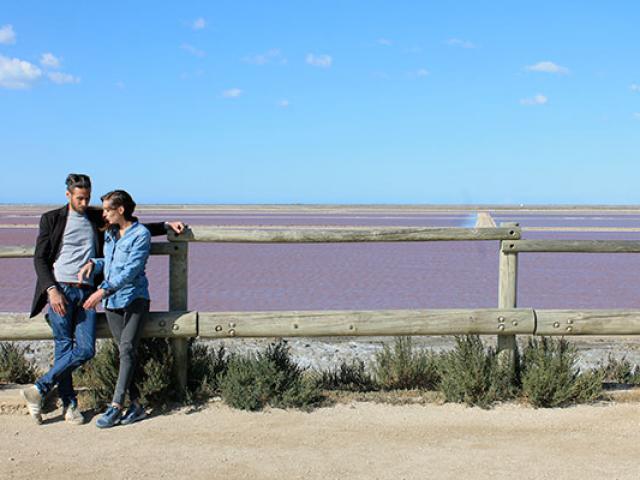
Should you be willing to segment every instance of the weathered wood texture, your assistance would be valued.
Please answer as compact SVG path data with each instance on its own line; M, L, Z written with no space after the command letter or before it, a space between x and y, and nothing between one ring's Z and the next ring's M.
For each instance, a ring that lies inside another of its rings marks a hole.
M191 337L214 338L237 337L358 336L481 334L525 334L566 336L579 335L640 335L640 310L582 310L482 309L478 310L457 310L334 311L238 312L152 312L143 330L143 337L164 337L185 339ZM51 330L42 314L30 320L27 313L0 313L0 341L37 340L52 340ZM98 317L98 338L109 338L110 334L104 314L100 313Z
M499 308L516 308L517 304L517 274L518 258L516 253L499 251L499 293L498 304ZM498 351L510 351L515 355L517 348L516 338L515 335L499 335L497 341L497 347ZM514 228L519 225L515 223L503 223L500 227Z
M577 253L640 253L640 241L610 240L517 240L515 241L506 241L502 242L502 251L515 253L518 252L546 252L550 253L554 252Z
M0 246L0 258L24 258L33 257L35 248L36 247L24 245L13 245L11 246Z
M170 256L169 265L169 308L171 311L180 310L187 310L188 306L188 243L175 243L171 246L174 248ZM171 341L174 360L174 377L181 393L186 392L189 359L188 350L188 339L184 338L173 338Z
M143 337L197 337L197 312L151 312L149 320L145 324L143 331ZM27 340L47 340L53 338L51 329L42 314L30 319L27 313L0 313L0 340L4 341ZM111 337L104 313L98 313L97 334L99 338L109 338Z
M298 227L284 228L272 228L250 229L198 226L190 229L178 236L169 233L170 240L176 242L233 242L256 243L312 243L335 242L381 242L414 241L501 240L508 239L520 239L521 232L519 228L406 228L373 227L359 228L342 227L322 228L302 228Z
M33 257L35 249L33 246L19 245L14 246L0 246L0 258L26 258ZM179 249L179 245L173 244L168 242L154 243L151 244L151 254L158 255L169 255L175 252Z
M503 310L491 309L468 310L391 310L369 311L291 311L269 312L199 312L199 337L206 338L237 337L266 337L335 336L433 335L482 334L511 333L532 334L534 330L534 315L532 309Z
M640 335L640 311L636 310L587 310L583 311L569 310L534 310L537 320L536 335L562 335L566 336L577 335Z

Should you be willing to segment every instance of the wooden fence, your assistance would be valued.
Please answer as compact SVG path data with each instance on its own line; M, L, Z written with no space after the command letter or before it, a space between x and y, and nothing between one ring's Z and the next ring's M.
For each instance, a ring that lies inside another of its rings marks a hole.
M377 227L318 228L300 227L256 228L192 227L181 236L169 235L168 242L152 244L152 255L169 255L169 312L153 312L144 329L143 336L171 338L175 358L175 378L183 389L186 385L188 362L188 342L191 338L353 336L438 335L470 334L497 335L499 350L516 351L516 335L640 335L640 310L545 310L517 307L518 254L529 252L640 253L640 241L521 240L521 228L516 223L505 223L498 227L476 228L399 228ZM190 242L295 243L445 241L499 241L499 295L497 309L441 309L419 310L231 312L197 312L188 310L188 246ZM31 321L26 313L0 313L0 340L36 340L52 338L51 331L42 314ZM34 247L18 246L0 246L0 258L24 258L33 256ZM98 323L98 337L110 336L102 313Z

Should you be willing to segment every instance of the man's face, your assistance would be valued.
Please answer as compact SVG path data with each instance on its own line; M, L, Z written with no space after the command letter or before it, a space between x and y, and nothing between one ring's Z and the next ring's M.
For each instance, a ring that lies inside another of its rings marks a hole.
M74 188L71 192L67 190L66 194L69 204L73 210L80 214L84 214L86 210L89 205L90 201L91 190L84 188Z

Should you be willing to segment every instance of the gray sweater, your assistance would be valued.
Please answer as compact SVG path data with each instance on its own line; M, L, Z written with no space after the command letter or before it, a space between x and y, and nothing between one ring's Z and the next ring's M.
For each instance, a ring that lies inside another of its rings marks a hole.
M92 225L86 216L70 209L68 215L67 221L62 241L62 245L60 252L53 265L54 274L56 281L61 282L78 283L77 275L81 267L87 263L89 259L95 257L96 249L96 236ZM92 278L85 279L83 283L92 285Z

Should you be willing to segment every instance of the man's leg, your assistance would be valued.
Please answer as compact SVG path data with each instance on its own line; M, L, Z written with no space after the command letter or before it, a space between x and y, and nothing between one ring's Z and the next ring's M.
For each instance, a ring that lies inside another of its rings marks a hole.
M95 351L96 329L96 314L95 310L83 310L82 304L91 291L85 290L78 303L75 318L74 334L75 342L75 348L86 361L94 356ZM65 388L68 388L67 401L63 400L63 413L65 421L73 424L80 425L84 423L85 419L78 407L77 397L72 385L72 370L68 370L63 376L59 384L59 389L63 387L63 382L68 382Z
M75 369L93 357L95 353L96 317L95 311L86 311L80 306L82 301L87 295L82 289L71 287L65 287L65 295L68 301L66 315L62 317L51 312L50 321L56 340L60 338L61 342L71 338L73 348L62 355L55 361L53 367L42 377L36 383L37 388L44 397L52 389L54 385L62 380L69 381L69 377ZM65 395L75 396L70 382L67 386L71 387L71 393L65 391Z
M42 423L41 409L43 400L53 387L62 380L60 388L60 395L63 401L68 400L70 395L73 391L69 379L64 377L63 371L66 364L66 359L70 356L73 349L73 317L76 305L73 290L63 287L63 292L67 301L66 315L61 316L50 308L47 316L54 337L55 351L54 363L51 369L43 376L36 381L34 386L20 391L26 401L29 412L37 423Z
M64 408L68 407L72 402L76 402L76 397L73 388L71 372L63 374L58 382L58 393ZM68 339L71 341L64 340L58 341L57 338L54 342L54 364L60 361L61 358L73 349L73 339Z
M36 381L35 384L41 395L44 397L62 380L60 395L64 402L65 397L69 397L69 380L64 374L70 355L73 350L74 342L73 338L74 332L74 317L77 299L72 288L63 287L63 292L67 300L66 313L63 317L50 308L47 317L53 334L55 349L54 363L50 370Z

